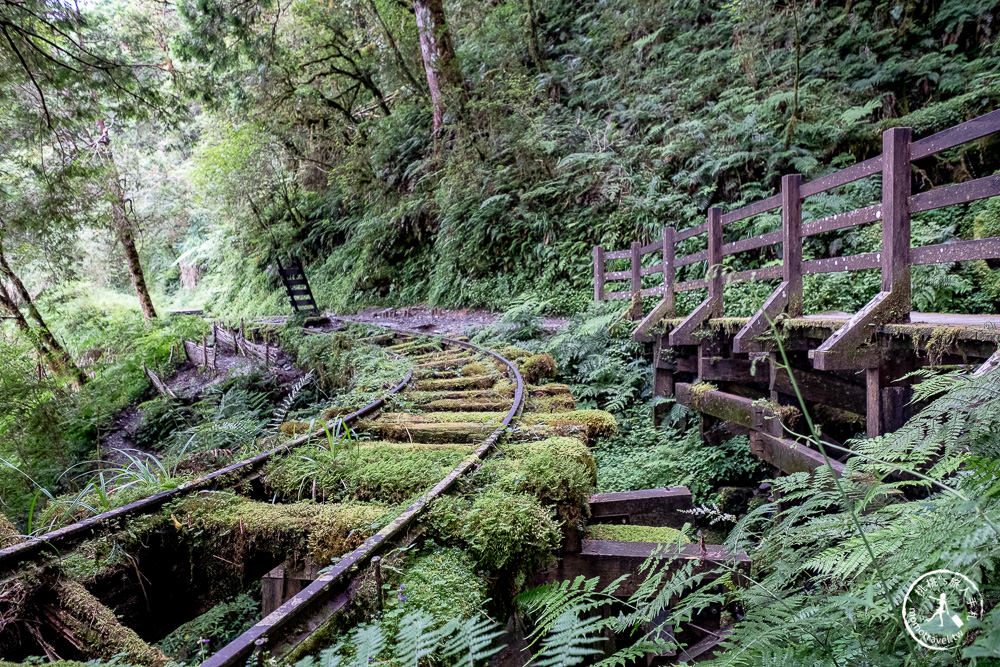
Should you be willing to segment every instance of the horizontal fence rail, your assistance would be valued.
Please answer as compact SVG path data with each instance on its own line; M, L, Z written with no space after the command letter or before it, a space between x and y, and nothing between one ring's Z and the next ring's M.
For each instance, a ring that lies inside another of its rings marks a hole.
M676 293L707 288L709 296L668 335L670 345L694 344L690 334L708 318L723 315L723 286L746 281L781 280L780 284L735 339L734 350L740 352L767 327L767 319L785 313L793 317L802 316L802 275L874 269L882 269L882 288L878 295L815 352L815 367L831 369L844 364L845 354L873 325L907 320L911 306L910 266L1000 258L1000 236L911 248L910 214L965 203L1000 195L1000 173L912 194L912 162L1000 131L1000 109L913 142L910 128L892 128L883 133L883 151L879 155L805 183L798 174L784 175L780 193L727 212L715 207L709 210L706 222L680 231L665 226L661 238L648 243L633 242L628 250L609 250L596 245L593 250L594 300L632 299L632 319L643 319L642 298L660 296L662 301L645 317L636 330L636 340L650 340L646 332L661 319L674 316ZM803 238L877 222L882 224L882 251L802 261ZM879 173L882 179L880 203L803 222L802 205L807 198ZM723 227L768 212L780 212L782 224L779 230L724 243ZM729 273L722 272L722 257L781 245L781 263L761 268ZM705 261L705 278L676 281L676 269ZM677 257L679 243L702 235L706 236L706 248ZM606 262L627 259L631 263L627 270L605 271ZM643 288L642 278L662 274L662 284ZM628 281L628 288L608 291L608 282ZM644 260L655 253L656 259L644 267Z

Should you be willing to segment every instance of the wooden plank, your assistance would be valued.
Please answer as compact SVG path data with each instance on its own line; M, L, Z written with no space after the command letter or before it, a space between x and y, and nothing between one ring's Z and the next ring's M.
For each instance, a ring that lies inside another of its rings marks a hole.
M648 267L642 267L640 271L641 275L645 276L663 272L663 263L658 263Z
M593 262L594 284L594 301L599 302L604 300L605 287L604 268L605 261L604 250L601 246L593 246Z
M679 324L670 332L668 338L670 346L687 345L693 345L698 343L692 337L693 332L701 326L704 322L708 320L712 313L713 305L711 298L707 298L698 306Z
M817 274L881 268L881 253L872 252L844 257L836 257L805 261L802 265L802 274Z
M878 327L889 319L897 309L892 292L881 291L815 350L811 352L814 368L819 370L858 369L870 367L869 360L866 356L859 354L858 347L864 343L876 332Z
M547 582L571 580L581 575L587 578L600 577L599 586L605 586L624 575L630 575L618 588L616 595L626 597L635 592L646 576L640 572L641 566L651 557L674 561L667 569L678 567L687 562L695 562L692 573L710 572L717 569L716 563L727 563L741 571L749 569L749 557L743 552L732 554L724 546L706 544L664 545L660 543L625 542L583 539L579 553L567 553L557 566L538 573L531 581L532 586ZM656 571L663 570L658 565Z
M707 226L703 223L680 231L676 233L676 242L680 242L706 232Z
M664 294L668 289L661 285L659 285L648 288L645 288L640 291L640 295L643 297L654 296L659 296Z
M630 258L631 254L631 250L623 250L619 251L613 251L604 253L605 260L622 259Z
M658 240L640 247L640 255L645 255L662 249L662 240Z
M909 197L909 208L911 213L939 208L978 200L1000 195L1000 173L988 176L965 182L932 189Z
M624 271L619 271L607 272L604 274L606 282L609 282L619 280L631 280L631 270L626 270Z
M690 520L689 516L682 513L681 510L690 510L692 506L691 492L687 487L677 486L631 491L608 493L600 493L590 496L588 503L590 507L591 523L624 523L630 525L657 526L680 524Z
M769 280L781 278L782 272L782 267L778 265L771 266L737 272L723 274L723 282L727 284L740 282Z
M879 155L841 170L826 175L804 184L800 188L801 197L805 198L878 173L882 168L882 156Z
M731 255L773 245L782 241L782 230L777 230L772 232L726 244L723 247L723 255Z
M761 363L754 367L749 359L741 358L726 358L703 356L699 358L698 380L711 382L722 381L746 383L767 381L766 370ZM751 369L755 371L755 375L751 373Z
M696 279L695 280L683 281L674 284L674 292L687 291L706 288L708 283L705 279Z
M921 265L929 264L1000 258L1000 236L981 239L951 242L927 246L916 247L911 249L911 263Z
M642 320L636 328L632 336L633 341L639 342L645 338L649 330L662 319L673 311L673 303L665 295L656 306ZM664 289L661 287L651 288L654 289ZM644 296L647 290L643 290Z
M749 351L751 341L761 335L770 328L770 324L783 312L788 302L788 292L786 283L782 283L768 298L762 306L741 329L733 339L733 352L738 353L745 353Z
M610 300L631 299L631 291L615 291L613 292L609 292L605 295L605 299Z
M300 279L290 279L283 281L286 286L304 285L308 284L304 277Z
M961 124L957 125L915 142L911 146L910 152L913 160L919 159L950 148L982 137L1000 130L1000 110L996 110Z
M822 404L860 414L864 412L866 405L866 397L865 388L858 384L846 381L829 372L817 372L797 368L792 371L796 385L806 401ZM787 370L775 364L772 366L771 389L789 396L794 396L795 392Z
M1000 347L989 358L974 371L973 376L976 377L982 376L992 372L1000 366Z
M308 296L312 294L309 289L305 287L301 287L299 288L288 288L286 291L287 295L291 296L296 295L306 295Z
M280 268L278 273L282 276L287 277L296 277L305 274L301 266L297 267L287 268Z
M680 267L692 264L697 262L704 261L708 258L708 249L679 257L675 259L675 267Z
M760 432L751 432L750 437L750 448L751 452L785 473L809 472L826 465L826 460L820 453L806 444ZM835 460L830 459L830 467L838 477L844 475L845 465Z
M780 194L763 199L721 215L721 223L723 226L778 208L781 204L781 198Z
M881 203L830 216L806 223L802 227L802 236L806 237L837 230L870 223L881 218L882 206Z

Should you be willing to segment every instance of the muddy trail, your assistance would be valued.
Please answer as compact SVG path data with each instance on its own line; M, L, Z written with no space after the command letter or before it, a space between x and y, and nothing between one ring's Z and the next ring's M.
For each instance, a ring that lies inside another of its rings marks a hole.
M177 346L184 359L171 373L161 378L154 370L147 369L152 385L148 399L165 395L175 398L180 404L191 405L204 396L207 391L233 378L263 371L273 377L274 383L282 398L305 373L294 365L290 356L278 345L270 345L266 361L249 354L237 344L222 344L222 338L231 339L223 335L217 337L213 334L210 351L205 340L205 346L193 341L183 341ZM134 456L160 458L160 454L137 443L137 436L143 424L142 403L127 406L113 419L105 432L100 434L98 444L99 460L113 467L128 466ZM225 327L228 332L236 332L235 327Z

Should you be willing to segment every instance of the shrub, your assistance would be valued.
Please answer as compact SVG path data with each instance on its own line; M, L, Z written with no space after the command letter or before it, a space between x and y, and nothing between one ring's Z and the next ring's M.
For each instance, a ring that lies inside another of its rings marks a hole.
M260 616L261 605L259 596L243 593L216 605L203 614L178 627L159 642L156 646L174 660L180 662L192 661L201 656L206 650L213 651L223 646L253 625Z
M548 510L534 497L521 493L512 493L499 489L489 489L476 497L462 523L463 538L475 554L481 566L495 572L515 570L522 572L530 571L548 561L562 539L559 525Z

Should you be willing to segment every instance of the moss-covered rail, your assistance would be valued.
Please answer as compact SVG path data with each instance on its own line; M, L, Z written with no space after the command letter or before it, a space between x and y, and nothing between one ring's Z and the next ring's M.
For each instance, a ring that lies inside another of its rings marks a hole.
M467 342L449 338L440 338L441 342L448 346L468 350L492 360L503 367L513 384L513 392L508 409L475 449L442 479L384 527L337 561L333 566L263 619L202 663L202 667L221 667L244 664L254 654L284 654L308 638L320 625L346 606L352 597L354 577L391 543L402 535L420 513L433 501L450 489L458 479L476 467L520 414L524 406L525 386L520 372L514 363L493 351ZM477 432L475 425L467 428L468 420L456 421L437 419L437 426L462 425L465 430L444 428L442 437L448 442L474 440ZM445 388L466 389L465 380L489 376L472 373L464 378L444 378L444 384L437 380L425 380L417 389ZM457 364L429 361L426 366L446 369ZM419 336L417 332L393 330L404 336ZM483 425L493 425L489 420L479 420L479 432L483 432ZM437 442L432 436L419 441L430 443ZM391 437L391 434L376 432L381 436ZM376 430L379 424L370 424Z
M332 417L326 424L315 425L310 432L243 460L228 465L171 489L166 490L26 540L0 550L0 575L30 560L37 560L46 556L56 556L99 531L119 526L123 521L157 511L167 503L200 491L232 486L261 468L268 461L314 439L325 436L324 426L334 430L338 424L348 426L382 408L390 397L401 392L413 379L412 369L394 386L383 395L350 414ZM232 344L238 346L241 342L237 334L232 333ZM249 348L253 345L243 340L243 345ZM206 367L210 357L206 354Z

